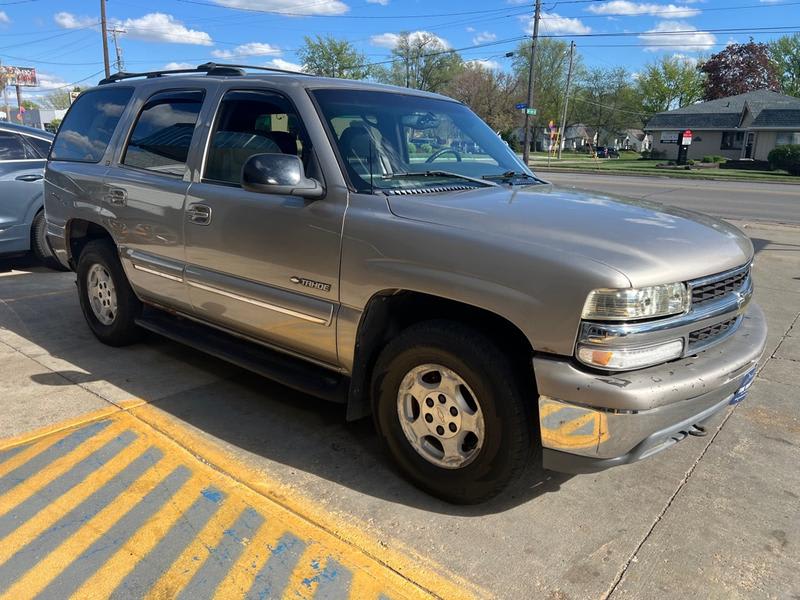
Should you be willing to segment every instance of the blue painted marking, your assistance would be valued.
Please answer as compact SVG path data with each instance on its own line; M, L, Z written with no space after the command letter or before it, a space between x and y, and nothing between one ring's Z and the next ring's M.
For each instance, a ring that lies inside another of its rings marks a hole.
M6 450L0 451L0 464L11 458L20 452L24 449L28 448L31 444L24 444Z
M161 458L162 452L155 448L151 448L124 469L113 478L35 539L22 546L9 560L0 566L0 591L5 589L40 560L57 548L60 544L109 504L137 478ZM62 598L70 594L57 594Z
M3 538L31 519L55 500L65 494L131 444L138 436L128 429L108 442L102 447L75 465L71 469L55 479L0 518L0 538Z
M306 543L290 533L286 533L280 539L271 552L270 556L256 576L252 585L245 598L249 600L263 600L282 597L294 569L306 548Z
M93 423L72 432L68 435L1 478L0 479L0 495L4 494L14 487L32 476L58 458L67 454L84 442L107 427L112 421L106 420Z
M184 485L191 475L191 471L184 466L178 466L170 474L148 493L132 508L126 513L107 531L79 556L46 587L37 598L42 599L61 599L69 597L113 555L153 515L165 505L180 487ZM127 476L120 482L122 489L129 487L136 478ZM141 458L151 465L155 462L144 454ZM161 451L153 448L160 458Z
M314 599L325 600L345 600L349 597L349 592L352 581L352 572L333 559L329 558L324 569L308 581L313 582L318 582L318 586L314 595ZM315 569L319 569L318 563Z
M216 503L220 503L223 498L223 494L217 490L213 488L206 488L201 491L202 495L209 500Z
M219 507L218 501L211 500L205 492L199 497L147 555L136 566L120 584L110 597L123 599L144 597L146 594L180 555L217 511ZM199 556L192 559L199 560ZM217 494L223 495L213 490Z
M211 548L202 565L178 596L178 600L193 600L199 598L209 598L213 596L215 590L244 551L245 547L244 540L251 539L264 521L264 517L248 506L237 519L231 529L227 530L215 548Z

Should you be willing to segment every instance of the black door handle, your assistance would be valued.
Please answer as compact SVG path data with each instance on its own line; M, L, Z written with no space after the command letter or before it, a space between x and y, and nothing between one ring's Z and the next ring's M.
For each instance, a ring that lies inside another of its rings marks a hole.
M18 181L32 182L37 181L43 179L43 176L39 174L24 174L26 175L21 175L15 178Z

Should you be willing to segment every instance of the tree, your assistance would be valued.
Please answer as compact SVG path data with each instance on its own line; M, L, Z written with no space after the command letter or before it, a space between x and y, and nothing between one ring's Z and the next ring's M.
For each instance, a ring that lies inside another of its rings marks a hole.
M416 32L411 34L404 32L399 35L397 42L391 53L394 60L388 70L384 71L381 78L391 84L434 92L441 92L453 78L463 67L463 61L457 53L446 48L439 37L427 32Z
M27 110L36 109L40 107L39 104L31 100L26 99L21 101L22 107L23 107Z
M338 78L359 79L364 79L370 76L370 70L364 55L356 50L349 41L336 39L329 35L325 37L318 35L313 38L305 35L303 47L298 50L297 54L302 63L305 70L316 75Z
M769 43L769 54L776 71L780 86L780 91L784 94L800 97L800 34L795 34L791 36L783 36Z
M511 131L518 123L518 112L514 107L520 95L520 83L518 78L513 75L492 70L475 63L467 63L461 71L454 76L444 91L448 95L466 104L487 123L493 130L501 132L505 138L510 137Z
M590 135L598 134L597 144L607 144L626 128L643 126L643 116L639 110L640 102L638 91L630 84L631 77L625 68L606 69L594 68L585 72L577 83L574 99L574 113L578 121L584 123L589 129Z
M682 58L665 56L655 62L648 64L640 74L637 80L637 88L641 97L642 112L649 114L680 108L700 100L703 96L704 75L698 70L693 62Z
M745 44L731 44L719 53L713 55L699 67L702 72L706 74L707 78L704 85L704 100L710 100L740 94L763 89L778 91L780 87L775 66L770 59L769 48L765 43L757 43L752 40Z
M42 99L43 106L46 108L55 109L68 109L71 103L70 98L70 91L63 89L51 92ZM81 88L79 86L75 86L72 91L75 92L80 92Z

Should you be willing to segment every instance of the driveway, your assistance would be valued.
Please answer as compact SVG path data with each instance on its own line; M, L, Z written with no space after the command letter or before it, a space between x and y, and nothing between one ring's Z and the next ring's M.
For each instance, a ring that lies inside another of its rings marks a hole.
M0 496L0 514L22 514L16 506L44 490L29 521L30 537L1 529L0 590L19 598L63 580L70 590L85 590L94 583L106 595L128 581L134 598L152 583L161 594L206 597L215 589L244 597L277 551L282 534L298 540L298 561L279 570L292 597L311 597L322 588L328 597L469 597L574 599L617 598L788 598L800 596L797 556L800 545L800 416L797 393L800 377L800 228L739 222L757 246L756 298L766 313L771 333L758 377L747 400L719 417L706 438L691 438L646 461L597 474L570 477L531 467L520 483L496 500L477 507L453 507L423 494L400 478L380 449L369 421L346 423L344 409L301 394L155 336L122 350L102 346L90 335L78 307L73 274L49 272L22 262L3 261L0 267L0 439L0 476L23 467L10 490ZM112 440L109 430L129 437L131 465L152 445L172 468L141 484L144 495L175 470L200 480L192 495L178 496L182 512L148 529L157 508L121 530L111 530L136 504L127 484L121 487L128 503L85 528L94 515L75 512L69 535L51 528L72 509L84 505L79 481L61 500L53 483ZM102 440L79 456L51 452L31 468L26 461L70 436L91 434ZM211 500L229 498L233 504L222 521L186 516L209 492ZM22 538L36 551L19 556ZM57 546L43 535L62 536ZM112 549L98 539L120 544Z

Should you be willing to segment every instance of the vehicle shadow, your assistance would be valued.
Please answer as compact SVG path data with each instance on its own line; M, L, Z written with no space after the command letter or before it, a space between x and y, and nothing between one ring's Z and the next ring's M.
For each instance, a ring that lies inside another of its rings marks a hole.
M274 478L309 493L348 497L353 492L435 513L473 517L506 511L557 489L571 476L548 472L532 463L514 485L492 501L476 506L456 506L438 500L420 491L402 478L383 449L369 419L348 423L345 418L345 407L311 397L150 333L141 343L125 348L109 348L96 341L83 320L74 291L74 276L56 274L45 292L42 283L49 273L34 273L41 295L0 303L0 337L12 346L28 345L33 349L25 350L51 371L30 376L34 382L47 387L77 384L111 401L141 398L214 439L242 460L266 471ZM350 490L332 491L326 481Z

